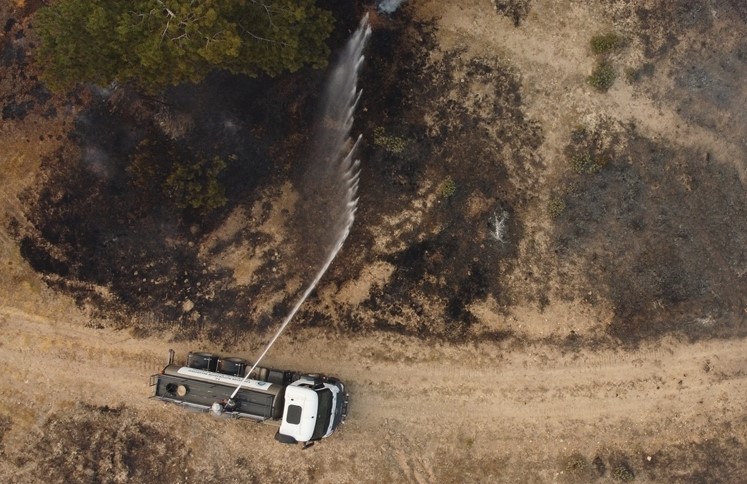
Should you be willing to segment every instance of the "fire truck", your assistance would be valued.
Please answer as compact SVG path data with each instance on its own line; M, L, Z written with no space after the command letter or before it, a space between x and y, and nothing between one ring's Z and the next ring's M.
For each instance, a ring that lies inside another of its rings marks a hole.
M175 351L170 350L168 363L160 373L151 376L150 385L153 389L152 398L180 405L189 409L207 412L223 417L244 418L256 421L280 424L275 439L284 443L301 443L308 446L333 434L345 420L348 406L348 395L342 382L335 378L317 374L306 374L293 371L261 367L257 367L245 378L252 367L245 359L234 357L223 357L209 352L190 352L183 365L175 363Z

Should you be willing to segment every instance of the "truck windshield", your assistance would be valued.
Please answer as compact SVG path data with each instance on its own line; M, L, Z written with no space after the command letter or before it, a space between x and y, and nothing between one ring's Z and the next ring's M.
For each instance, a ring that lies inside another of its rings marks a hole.
M316 422L313 434L310 440L317 440L323 437L329 427L332 412L333 396L331 390L327 388L317 391L318 399L318 409L316 417Z

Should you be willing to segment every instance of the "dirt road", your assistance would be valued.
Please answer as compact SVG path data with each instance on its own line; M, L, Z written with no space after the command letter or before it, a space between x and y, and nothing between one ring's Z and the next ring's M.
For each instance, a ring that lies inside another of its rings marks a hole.
M79 401L99 408L125 406L131 418L154 424L168 442L147 442L168 449L191 448L190 458L177 464L187 470L183 479L229 479L253 475L261 481L293 477L301 481L319 478L324 482L394 481L433 482L476 481L549 481L575 473L582 477L595 475L600 461L608 478L623 465L643 480L710 472L713 448L732 477L746 471L744 459L747 424L747 340L702 342L695 345L672 341L634 351L567 353L541 346L510 348L495 344L454 346L422 343L402 337L387 336L344 339L300 330L279 341L265 363L337 375L349 384L352 404L348 422L341 432L307 452L272 441L273 427L241 422L217 420L149 400L148 375L160 368L171 346L181 355L200 346L198 342L167 342L165 337L137 339L125 332L51 320L3 306L0 357L5 366L1 414L11 417L12 425L3 438L4 452L10 457L0 468L5 477L40 477L46 472L44 459L22 463L19 457L51 431L46 419L66 421L95 410L80 408ZM230 351L251 359L259 344L250 351ZM59 443L72 453L79 443ZM84 458L82 467L102 465ZM243 455L247 459L242 466L231 466ZM110 431L122 427L113 419Z

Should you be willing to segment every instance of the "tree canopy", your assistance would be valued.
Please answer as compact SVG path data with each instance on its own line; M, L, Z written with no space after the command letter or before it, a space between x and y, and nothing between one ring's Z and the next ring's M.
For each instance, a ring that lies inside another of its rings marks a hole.
M69 88L80 82L107 85L115 81L132 84L149 91L188 81L198 82L211 70L221 69L253 76L262 73L276 75L284 71L296 71L304 65L319 67L325 66L329 52L325 42L334 27L331 13L316 6L314 0L59 0L39 11L36 26L42 41L37 55L44 68L44 80L52 88L58 90Z

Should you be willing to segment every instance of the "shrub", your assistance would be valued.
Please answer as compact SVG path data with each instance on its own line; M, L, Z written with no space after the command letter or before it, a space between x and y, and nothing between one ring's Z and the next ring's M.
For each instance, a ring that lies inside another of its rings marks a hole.
M630 84L640 81L643 77L650 78L655 74L655 66L651 63L645 63L638 68L628 67L624 70L626 81Z
M592 174L598 172L606 163L596 159L589 153L581 153L572 157L571 164L574 171L579 174Z
M590 43L593 54L598 55L605 54L617 49L623 45L623 38L614 32L609 33L592 37Z
M456 184L451 176L447 176L442 182L439 188L439 194L445 198L449 198L455 194L456 190Z
M548 212L551 218L555 219L564 213L566 206L564 199L558 196L552 196L549 201L548 206Z
M224 189L218 180L220 174L226 166L225 162L217 157L210 160L202 158L192 163L177 163L164 183L164 193L180 208L205 209L209 210L224 206L227 202Z
M387 136L383 127L377 127L374 131L374 136L373 140L374 144L383 148L390 153L398 154L404 151L406 144L406 140L403 138L395 136Z
M625 482L631 482L635 479L635 475L632 470L627 463L623 462L618 462L613 468L611 473L613 478L618 481Z
M631 67L628 67L624 69L625 79L629 85L639 81L640 79L640 72L635 69Z
M591 480L591 476L592 470L591 465L587 458L578 452L574 452L574 453L564 458L561 463L564 474L567 480L571 482L587 482Z
M614 69L608 61L601 60L594 69L588 79L589 84L600 92L606 92L613 85L616 78L616 74Z

